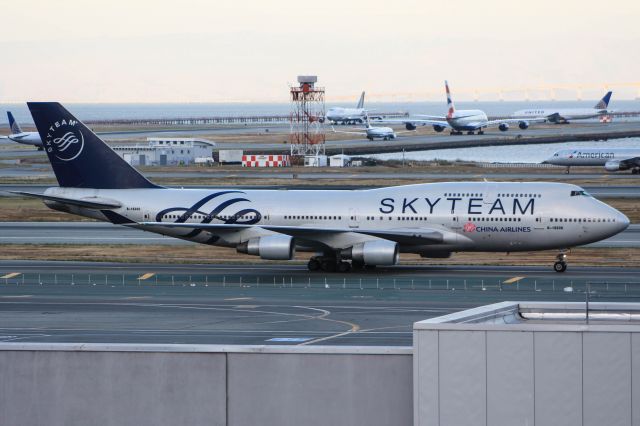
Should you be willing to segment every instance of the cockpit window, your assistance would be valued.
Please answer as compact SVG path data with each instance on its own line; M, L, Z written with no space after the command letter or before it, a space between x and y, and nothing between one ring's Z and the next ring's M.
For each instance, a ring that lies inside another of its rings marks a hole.
M571 196L591 196L586 191L582 190L575 190L571 191Z

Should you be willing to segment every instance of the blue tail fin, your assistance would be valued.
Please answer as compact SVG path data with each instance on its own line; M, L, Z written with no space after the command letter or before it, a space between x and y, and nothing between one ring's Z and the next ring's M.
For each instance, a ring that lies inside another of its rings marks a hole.
M606 93L606 95L593 107L596 109L607 109L608 107L609 102L612 95L612 91L610 91Z
M103 141L62 106L58 103L38 102L29 102L28 106L59 184L62 187L92 188L100 189L157 188L136 170L119 156Z
M10 130L12 134L17 134L22 133L22 131L19 125L14 118L12 113L8 110L7 113L9 124Z

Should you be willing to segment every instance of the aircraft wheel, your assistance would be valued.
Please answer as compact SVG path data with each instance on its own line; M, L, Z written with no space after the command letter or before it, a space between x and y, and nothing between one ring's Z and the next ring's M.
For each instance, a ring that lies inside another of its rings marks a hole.
M365 265L365 269L368 270L374 270L376 269L376 265Z
M632 174L638 174L640 171L639 169L635 168L633 169L632 170Z
M326 272L335 272L337 267L336 261L333 259L327 259L322 261L321 265L321 269Z
M468 135L472 135L475 133L472 131L468 131L467 133Z
M388 141L388 137L385 136L383 139L384 141Z
M320 269L321 265L321 263L315 258L311 258L308 263L307 266L309 271L316 271Z
M362 270L364 267L365 266L364 263L355 261L352 261L352 262L351 266L353 270Z
M479 135L484 135L484 131L480 130L476 133Z
M349 272L351 269L351 264L343 261L338 263L337 268L339 272L344 273Z
M553 267L554 267L555 272L561 273L566 271L567 267L567 263L562 261L559 261L555 262Z

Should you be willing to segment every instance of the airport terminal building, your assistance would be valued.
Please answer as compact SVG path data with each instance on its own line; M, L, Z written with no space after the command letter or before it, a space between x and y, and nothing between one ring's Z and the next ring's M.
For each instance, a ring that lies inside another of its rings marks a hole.
M134 166L157 166L180 165L188 165L196 163L213 163L213 157L212 152L216 145L214 142L205 139L187 138L147 138L148 144L117 145L113 147L114 151L130 164Z

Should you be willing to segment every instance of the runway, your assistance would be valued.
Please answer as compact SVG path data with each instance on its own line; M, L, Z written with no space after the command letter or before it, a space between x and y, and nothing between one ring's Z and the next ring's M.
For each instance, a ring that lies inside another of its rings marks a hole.
M382 268L373 273L338 275L311 274L301 265L183 265L5 261L0 263L0 275L12 277L0 279L0 341L47 342L271 344L371 345L411 346L413 322L479 305L505 300L584 300L585 286L589 281L593 300L636 300L640 295L639 269L578 267L570 268L564 275L539 267L408 267Z
M157 245L192 245L197 243L189 242L119 225L103 222L0 222L0 244L134 244ZM622 247L633 248L640 247L640 225L631 225L628 229L613 237L587 246L588 247Z

